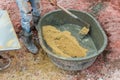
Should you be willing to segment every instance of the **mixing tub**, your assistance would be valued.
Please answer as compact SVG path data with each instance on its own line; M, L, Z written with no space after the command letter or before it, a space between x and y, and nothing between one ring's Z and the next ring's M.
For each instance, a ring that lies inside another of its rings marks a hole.
M39 34L38 32L40 43L41 45L45 52L46 51L48 55L48 56L54 64L60 68L64 69L65 70L82 70L91 66L96 59L97 56L102 53L105 48L107 44L107 38L105 33L102 28L99 24L95 18L88 13L75 10L69 10L73 13L80 18L84 20L90 24L90 30L88 34L82 39L80 37L79 32L80 30L83 26L76 20L71 17L61 10L58 10L50 12L43 16L39 22L38 27L37 25L38 30ZM87 49L88 49L87 56L83 57L75 58L67 58L56 55L52 50L47 44L45 40L44 40L42 28L46 25L50 25L54 26L58 29L62 31L66 31L64 30L70 31L72 35L76 38L80 45L81 45Z

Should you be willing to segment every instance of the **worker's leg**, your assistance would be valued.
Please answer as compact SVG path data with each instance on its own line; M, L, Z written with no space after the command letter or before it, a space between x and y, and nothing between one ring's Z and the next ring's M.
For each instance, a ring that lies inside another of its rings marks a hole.
M22 29L27 32L30 32L30 28L31 16L29 15L28 14L29 11L27 1L23 0L16 0L20 13L21 17L21 21Z
M40 5L39 4L40 0L29 0L31 4L32 8L33 21L36 26L40 18Z
M21 19L21 21L23 32L24 37L23 35L23 41L26 47L29 51L33 53L37 53L38 49L37 48L34 44L32 40L32 36L30 28L30 23L32 19L32 17L28 14L29 12L27 0L16 0L18 7L20 11Z
M32 14L36 16L40 16L40 11L39 8L40 10L40 5L39 4L40 0L29 0L31 4L32 8Z

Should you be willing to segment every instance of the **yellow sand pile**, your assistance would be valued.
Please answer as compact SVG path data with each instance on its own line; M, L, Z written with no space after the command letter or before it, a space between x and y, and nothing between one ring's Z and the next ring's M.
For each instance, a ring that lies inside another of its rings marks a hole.
M58 55L65 57L82 57L86 56L87 49L84 48L80 46L76 39L73 37L69 31L64 31L62 32L58 30L53 26L49 25L45 26L43 26L43 36L48 45L52 48L53 52L57 54Z

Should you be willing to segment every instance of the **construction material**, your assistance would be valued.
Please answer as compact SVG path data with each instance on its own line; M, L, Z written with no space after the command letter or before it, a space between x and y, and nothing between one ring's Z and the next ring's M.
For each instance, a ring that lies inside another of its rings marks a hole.
M64 57L70 58L71 57L75 58L78 57L85 57L86 55L87 49L84 48L80 45L79 44L77 40L76 41L75 37L73 37L69 31L65 31L61 32L61 31L56 29L55 27L50 25L45 25L47 26L43 26L43 35L46 42L52 49L53 51L54 52L58 55Z

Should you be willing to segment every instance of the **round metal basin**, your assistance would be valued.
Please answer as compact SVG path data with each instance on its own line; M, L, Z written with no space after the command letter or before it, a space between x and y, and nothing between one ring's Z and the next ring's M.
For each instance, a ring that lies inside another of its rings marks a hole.
M104 31L95 18L88 13L75 10L70 10L71 12L80 18L84 20L90 24L90 30L88 34L85 38L81 40L79 37L80 36L76 33L77 27L78 29L82 27L80 23L76 20L71 17L61 10L57 10L55 11L50 12L43 16L39 22L38 27L37 25L38 30L39 40L40 40L40 44L44 50L45 51L46 51L49 57L54 64L60 68L64 69L65 70L82 70L89 67L90 66L91 66L96 59L97 56L102 53L102 52L105 48L107 44L107 39L106 35ZM66 24L72 24L80 26L81 27L78 27L74 26L69 29L68 30L69 31L71 32L73 36L77 39L79 43L88 49L88 51L87 56L78 58L67 58L56 55L52 50L46 43L46 42L43 37L42 27L45 25L52 25L59 29L59 30L63 31L64 29L65 28L67 30L67 28L66 28L61 25L65 25Z

